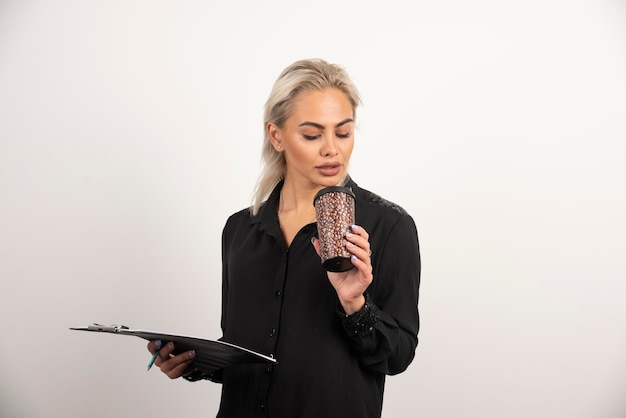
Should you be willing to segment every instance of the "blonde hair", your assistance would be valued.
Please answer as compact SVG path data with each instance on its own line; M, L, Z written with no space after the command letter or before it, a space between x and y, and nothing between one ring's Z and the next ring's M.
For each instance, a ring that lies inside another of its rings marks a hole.
M261 205L267 198L276 185L284 178L286 171L286 163L284 154L276 151L272 145L266 127L269 122L281 127L291 114L294 100L301 92L318 91L330 87L338 89L343 92L351 104L356 120L356 109L361 102L359 93L344 68L327 62L321 59L298 60L284 69L277 79L265 104L264 117L264 137L262 147L262 157L263 168L256 185L251 208L252 215L256 215Z

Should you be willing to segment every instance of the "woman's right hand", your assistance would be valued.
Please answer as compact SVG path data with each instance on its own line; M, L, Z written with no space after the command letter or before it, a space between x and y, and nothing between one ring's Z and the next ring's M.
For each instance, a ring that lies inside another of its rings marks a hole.
M193 350L188 351L175 355L172 353L175 348L174 342L168 342L162 346L161 340L153 340L148 343L147 348L152 355L156 350L160 351L154 363L165 374L172 379L176 379L193 370L191 365L195 357L195 351Z

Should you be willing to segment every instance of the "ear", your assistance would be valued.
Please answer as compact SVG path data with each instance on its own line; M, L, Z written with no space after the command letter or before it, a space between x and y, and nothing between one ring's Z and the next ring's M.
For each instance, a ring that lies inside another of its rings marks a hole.
M282 146L281 130L278 126L273 123L269 122L266 126L267 133L271 143L274 148L277 152L283 152L284 150Z

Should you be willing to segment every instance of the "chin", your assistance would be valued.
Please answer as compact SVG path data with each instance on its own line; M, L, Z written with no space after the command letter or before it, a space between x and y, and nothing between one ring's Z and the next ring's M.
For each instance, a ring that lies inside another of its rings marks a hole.
M324 186L325 187L329 187L336 186L340 185L340 184L344 178L343 174L339 175L338 175L330 177L324 177L319 184Z

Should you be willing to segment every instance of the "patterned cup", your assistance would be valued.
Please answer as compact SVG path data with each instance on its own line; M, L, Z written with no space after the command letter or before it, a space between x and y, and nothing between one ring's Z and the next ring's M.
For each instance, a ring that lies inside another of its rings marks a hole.
M337 272L347 271L355 266L350 261L351 255L346 248L346 234L355 222L355 196L351 189L346 187L335 186L322 189L316 195L313 202L316 210L317 226L320 245L320 250L323 267L328 271Z

